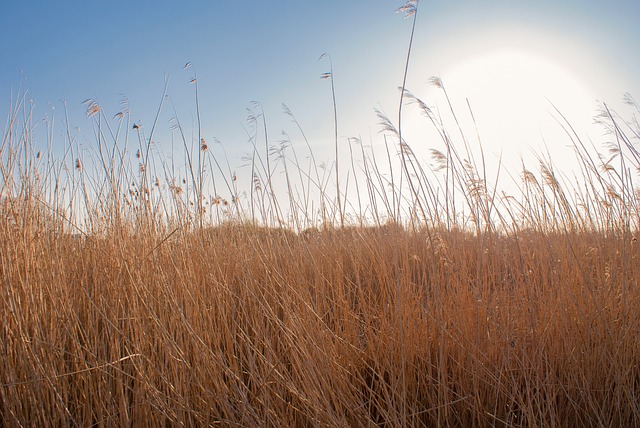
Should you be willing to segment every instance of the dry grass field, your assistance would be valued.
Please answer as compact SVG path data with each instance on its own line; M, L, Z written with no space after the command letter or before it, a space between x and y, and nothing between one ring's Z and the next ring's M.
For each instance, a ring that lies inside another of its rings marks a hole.
M275 148L255 136L249 184L245 186L200 136L190 143L178 121L171 128L185 149L181 176L152 143L155 125L145 136L126 110L111 119L95 101L87 101L87 114L93 121L96 139L92 148L83 148L68 129L60 142L49 132L48 151L33 139L34 119L25 94L16 98L3 132L0 151L0 426L437 427L441 426L600 427L640 426L640 194L638 187L640 126L604 108L599 119L612 141L603 154L589 148L566 123L568 143L573 145L581 177L563 180L560 168L542 157L534 170L509 170L518 189L507 195L486 170L482 149L443 122L403 87L402 97L418 106L443 137L426 163L402 136L402 106L396 122L380 114L387 158L341 146L351 156L339 160L337 124L335 164L323 172L314 160L306 167L291 146Z
M0 220L0 426L8 426L552 426L632 426L640 424L640 245L638 238L638 194L633 181L638 159L633 139L611 115L608 121L620 142L615 162L601 165L578 149L585 181L569 189L556 180L551 164L541 164L540 175L524 171L518 203L494 195L467 162L456 163L453 141L445 161L450 192L439 192L417 172L405 189L408 212L432 214L392 217L382 224L340 225L337 206L324 194L327 220L303 231L291 223L277 228L248 215L249 207L226 220L200 216L198 204L179 203L189 196L171 189L154 199L160 188L144 192L144 168L133 169L112 160L119 158L117 142L103 169L91 172L74 160L58 162L33 150L26 123L15 113L3 138ZM454 187L465 196L466 216L452 213ZM126 192L125 181L137 176L141 192ZM382 181L375 169L366 169L369 186ZM400 164L401 172L416 167L417 159L409 158ZM277 200L267 200L275 215L279 212ZM386 198L400 200L398 187ZM91 189L102 188L97 198Z

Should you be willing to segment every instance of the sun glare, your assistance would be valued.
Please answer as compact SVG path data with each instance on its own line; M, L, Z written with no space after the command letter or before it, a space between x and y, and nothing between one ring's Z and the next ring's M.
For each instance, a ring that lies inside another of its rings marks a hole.
M454 65L441 74L448 91L454 100L468 99L475 116L485 143L495 148L503 149L505 145L530 146L539 146L543 138L547 139L561 130L553 116L558 117L555 107L574 125L582 126L589 124L594 113L595 100L577 75L573 74L567 67L535 54L513 50L500 50L476 55Z

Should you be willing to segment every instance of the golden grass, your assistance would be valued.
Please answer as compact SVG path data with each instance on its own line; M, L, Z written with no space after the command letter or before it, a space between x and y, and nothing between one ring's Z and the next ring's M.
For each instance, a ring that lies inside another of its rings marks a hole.
M540 176L524 170L520 195L502 198L489 184L482 164L476 168L466 140L459 146L442 131L445 151L437 151L438 169L429 173L405 141L397 145L402 161L385 176L375 158L363 153L363 175L354 205L337 205L314 166L304 170L298 162L268 164L254 153L249 201L240 199L234 172L224 178L231 195L207 194L205 180L223 169L210 151L199 151L196 167L188 160L187 177L174 177L147 146L130 165L120 132L107 132L102 110L91 105L99 134L116 136L99 142L95 164L80 162L76 143L68 141L70 155L59 161L34 150L30 122L20 124L18 110L12 112L0 152L0 426L396 426L640 426L640 290L639 195L633 184L638 165L637 130L628 130L611 114L605 117L619 143L608 161L596 162L579 140L573 142L585 176L573 188L560 181L551 164L542 162ZM297 173L302 181L282 204L271 180L276 171L285 172L287 190ZM399 136L388 119L386 132Z
M443 425L466 426L629 426L639 423L640 353L640 253L636 237L589 233L547 234L523 230L512 236L475 236L470 233L433 229L431 242L426 233L391 227L324 230L305 235L241 225L175 233L157 247L164 235L147 233L122 237L76 237L51 231L36 217L17 234L4 213L0 229L1 278L0 405L3 425L205 425L217 423L227 426L432 426Z

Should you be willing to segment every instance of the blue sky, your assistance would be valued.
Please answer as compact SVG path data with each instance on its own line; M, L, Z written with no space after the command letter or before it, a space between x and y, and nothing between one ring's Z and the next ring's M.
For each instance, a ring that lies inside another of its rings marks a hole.
M280 131L295 132L280 106L285 102L301 122L320 158L331 160L332 134L331 92L328 82L318 78L327 68L327 62L317 60L324 51L331 55L334 69L341 141L357 136L373 141L379 136L374 107L395 116L411 22L392 12L403 2L391 0L332 0L320 2L214 1L120 1L100 2L69 0L54 2L28 1L5 2L0 19L0 100L0 114L6 118L11 92L24 85L36 107L36 117L55 115L60 121L63 98L81 143L91 144L93 134L82 101L91 97L100 103L109 119L122 108L119 103L124 94L129 100L132 118L148 127L152 122L162 94L165 76L169 77L169 91L185 128L191 129L195 121L192 78L193 69L183 70L184 63L192 62L198 76L204 137L223 141L233 163L250 150L245 132L247 109L255 99L263 106L274 141L280 138ZM431 76L440 75L456 104L466 108L465 96L479 109L480 129L486 131L485 143L497 153L506 143L502 134L491 129L491 115L497 115L484 100L495 97L509 105L509 98L500 98L501 84L472 78L487 70L473 70L494 52L510 52L497 56L507 62L520 58L512 53L525 52L524 69L547 63L551 82L554 70L561 70L565 79L579 81L577 112L589 97L619 105L624 91L640 98L640 30L636 22L640 14L640 2L634 1L470 1L422 1L420 6L408 87L430 104L442 104L442 98L428 82ZM163 114L157 140L167 146L170 112ZM541 137L523 131L521 151ZM406 124L415 139L422 138L421 125ZM522 75L524 86L536 76ZM511 142L522 138L511 129ZM558 92L568 85L559 80ZM541 80L539 88L550 86ZM564 108L574 110L570 101ZM508 106L507 114L518 106Z

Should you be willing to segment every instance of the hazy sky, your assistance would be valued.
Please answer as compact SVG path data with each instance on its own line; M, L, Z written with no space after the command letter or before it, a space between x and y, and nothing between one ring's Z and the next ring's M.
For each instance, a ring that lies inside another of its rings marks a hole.
M165 77L169 76L169 93L176 106L179 119L190 131L195 121L194 86L189 84L195 69L199 84L203 134L208 140L219 139L237 164L243 152L250 152L245 131L247 110L255 100L264 107L272 140L278 141L281 129L300 139L289 119L281 113L285 102L299 120L320 158L331 160L333 114L329 82L318 77L328 70L328 62L317 60L322 53L329 53L333 62L341 142L356 135L375 144L379 129L374 107L395 118L411 22L393 11L404 3L392 0L262 1L119 1L102 2L70 0L46 2L27 0L4 3L0 17L0 113L6 118L11 92L24 85L36 106L36 117L53 116L61 123L63 99L81 144L91 144L93 132L82 102L89 97L98 100L109 119L121 110L120 99L128 97L132 118L149 129L161 98ZM545 0L425 1L420 2L408 88L438 110L444 107L441 91L429 84L430 76L441 76L456 108L466 112L466 97L474 111L484 143L494 153L511 144L523 152L528 146L555 136L546 123L550 101L585 128L590 123L596 99L620 106L623 92L640 98L640 1ZM407 112L407 134L423 147L439 146L417 120ZM156 140L168 150L170 111L166 108ZM183 70L188 61L195 68Z

